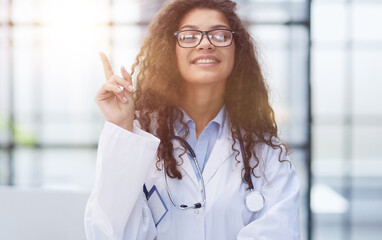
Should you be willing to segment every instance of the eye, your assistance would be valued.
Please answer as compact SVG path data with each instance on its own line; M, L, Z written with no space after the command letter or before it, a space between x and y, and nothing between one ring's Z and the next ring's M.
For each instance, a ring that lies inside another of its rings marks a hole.
M200 33L198 32L190 32L186 31L188 32L183 32L180 34L179 34L178 38L179 40L187 43L191 43L199 40L200 38Z
M224 35L214 35L214 40L219 41L225 41L226 40L226 36Z
M227 41L231 39L231 32L227 31L217 31L212 34L212 36L214 41L223 42Z

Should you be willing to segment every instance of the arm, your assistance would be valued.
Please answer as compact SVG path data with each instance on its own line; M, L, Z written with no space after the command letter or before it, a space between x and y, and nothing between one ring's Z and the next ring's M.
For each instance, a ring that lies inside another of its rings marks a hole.
M276 149L276 150L269 147L266 158L265 173L266 180L262 188L262 193L265 199L265 204L263 209L256 214L256 219L243 228L239 233L237 239L240 240L300 240L299 203L299 185L296 173L290 162L279 162L278 158L279 156L280 150ZM289 159L285 154L285 149L283 149L283 154L281 155L281 159Z
M86 206L85 219L85 228L88 239L151 239L155 238L156 232L155 225L143 194L142 187L150 169L155 166L156 152L160 140L134 126L133 133L106 121L105 126L100 138L97 157L96 172L96 181L91 195Z

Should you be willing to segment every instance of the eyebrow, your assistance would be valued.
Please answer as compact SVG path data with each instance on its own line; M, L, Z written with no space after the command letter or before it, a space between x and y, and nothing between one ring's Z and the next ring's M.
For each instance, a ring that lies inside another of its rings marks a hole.
M218 24L219 25L214 25L209 28L211 29L215 29L220 28L229 29L230 27L226 25ZM185 28L195 29L199 29L199 27L194 25L185 25L181 27L180 30L184 29Z

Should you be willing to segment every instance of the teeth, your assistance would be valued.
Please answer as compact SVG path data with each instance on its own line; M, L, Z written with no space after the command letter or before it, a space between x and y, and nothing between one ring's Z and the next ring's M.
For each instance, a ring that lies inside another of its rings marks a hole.
M196 62L196 64L200 64L211 63L216 63L216 60L214 59L198 59Z

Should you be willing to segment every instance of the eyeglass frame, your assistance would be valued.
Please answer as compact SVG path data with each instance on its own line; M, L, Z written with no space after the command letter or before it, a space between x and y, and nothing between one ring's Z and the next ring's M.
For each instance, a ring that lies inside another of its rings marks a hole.
M215 47L227 47L231 45L234 39L234 34L235 32L231 29L213 29L208 31L194 30L181 30L174 32L174 36L177 40L179 47L184 48L193 48L199 46L203 39L204 35L206 35L209 42ZM179 40L178 35L183 32L187 32L185 31L191 31L200 32L202 35L200 39L198 44L192 47L183 47L179 42ZM230 32L231 34L231 41L229 45L225 46L218 46L214 45L210 39L209 35L207 34L214 31L218 31L219 30L225 30Z

